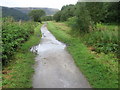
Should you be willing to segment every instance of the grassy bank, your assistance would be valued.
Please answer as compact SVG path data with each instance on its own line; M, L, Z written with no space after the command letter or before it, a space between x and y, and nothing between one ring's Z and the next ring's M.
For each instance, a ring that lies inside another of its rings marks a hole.
M81 32L80 29L76 28L75 23L74 25L75 21L73 20L71 19L73 18L70 19L67 21L65 23L72 28L71 33L71 35L76 37L77 35L87 46L88 44L88 46L93 48L95 52L99 53L103 52L106 53L106 54L111 52L117 55L117 51L119 46L118 43L118 35L119 37L118 32L118 25L113 24L97 23L98 24L94 25L94 29L93 27L89 27L89 33Z
M54 34L57 39L67 44L67 48L69 52L72 56L75 61L76 64L88 80L90 84L93 88L117 88L118 86L118 66L117 59L113 57L115 56L112 54L106 54L102 53L98 54L94 54L94 52L90 51L86 45L84 45L78 37L74 37L70 35L70 28L68 27L63 23L48 22L48 29Z
M82 38L83 42L89 46L93 46L95 51L98 53L102 52L107 53L112 53L110 52L115 53L117 53L117 50L119 46L118 43L118 26L116 25L109 25L99 24L95 27L97 27L97 30L91 32L84 35L83 36Z
M30 36L30 39L22 45L21 49L18 51L17 52L15 55L13 61L12 59L8 66L7 65L3 71L3 76L2 74L3 79L2 84L4 89L5 88L31 88L32 86L32 75L34 72L33 68L31 67L34 65L34 61L35 55L34 53L30 52L30 48L35 45L37 45L40 41L41 35L40 30L41 24L37 26L34 30L34 35Z

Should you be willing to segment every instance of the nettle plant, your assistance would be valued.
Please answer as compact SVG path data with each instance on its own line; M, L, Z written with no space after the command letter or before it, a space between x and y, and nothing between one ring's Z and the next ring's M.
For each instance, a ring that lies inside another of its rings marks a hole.
M23 22L19 23L21 22L16 22L12 20L9 19L7 20L8 19L4 20L3 24L2 25L2 62L4 66L10 59L19 48L21 48L22 44L29 39L30 35L32 35L34 32L34 28L36 23L32 22Z

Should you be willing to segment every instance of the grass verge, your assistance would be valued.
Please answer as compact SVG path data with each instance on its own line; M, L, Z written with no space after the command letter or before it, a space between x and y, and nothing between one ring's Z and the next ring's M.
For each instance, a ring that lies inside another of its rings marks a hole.
M32 66L34 63L35 54L31 52L30 53L30 48L35 45L39 43L40 42L41 34L40 30L41 24L39 25L35 28L34 35L30 37L30 39L22 45L22 47L15 55L14 60L11 60L10 64L6 67L5 68L3 71L2 80L2 87L5 88L31 88L32 86L32 75L34 72L34 68L33 70Z
M82 72L86 77L88 80L90 84L93 88L118 88L118 63L116 58L114 58L114 55L110 54L106 54L102 53L98 55L94 54L87 48L87 46L82 43L79 38L75 37L74 38L69 34L69 30L64 30L65 26L66 27L68 26L57 24L59 23L52 22L48 22L48 28L52 33L53 34L54 34L57 39L67 44L67 48L69 52L72 56L75 61L76 64Z

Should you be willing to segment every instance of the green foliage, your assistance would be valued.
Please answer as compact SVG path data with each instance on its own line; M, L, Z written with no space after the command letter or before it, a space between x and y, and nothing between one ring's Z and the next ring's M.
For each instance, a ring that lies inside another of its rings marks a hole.
M54 18L57 22L60 21L65 21L69 18L74 16L74 12L75 10L74 5L70 5L72 4L64 6L63 6L61 10L62 11L57 12L54 16Z
M104 21L110 23L120 23L119 21L120 15L119 16L120 11L120 9L119 11L120 6L119 2L114 2L110 3L107 3L107 15Z
M3 72L7 72L7 74L2 74L2 87L5 88L32 88L32 76L34 72L34 71L33 67L32 67L35 61L34 60L34 59L36 55L29 50L32 46L37 45L40 41L41 37L41 33L40 30L41 24L37 26L34 30L34 34L31 35L29 40L23 44L20 50L15 54L14 59L12 59L12 60L7 67L4 68Z
M120 6L118 2L111 2L113 3L109 2L87 2L86 5L87 8L93 21L95 22L95 24L99 22L112 23L118 23L119 14L118 13L120 12L118 8L120 8Z
M53 20L53 16L44 16L40 18L42 19L40 20L45 21L52 21Z
M67 24L71 27L72 27L72 29L76 30L73 28L78 28L77 21L76 23L77 17L72 17L67 20Z
M86 45L83 44L80 39L77 38L79 37L73 37L68 33L61 29L63 27L63 23L60 27L60 24L57 25L56 23L50 22L48 24L48 29L54 34L57 39L67 44L67 49L70 53L74 59L76 64L82 72L86 77L89 82L93 88L118 88L118 62L114 55L112 54L108 54L106 55L102 53L98 55L94 54L91 53L86 46Z
M69 18L74 16L74 5L70 5L72 4L64 6L63 7L61 10L61 15L60 19L61 21L65 21Z
M2 44L3 42L2 47L2 62L4 66L7 62L10 62L7 60L11 60L10 59L14 54L18 48L21 48L22 43L23 43L29 39L30 35L32 35L34 32L34 28L37 24L33 22L15 22L11 19L8 19L4 20L4 21L2 25Z
M116 5L114 8L116 13L115 16L111 14L112 17L111 18L113 23L114 23L115 20L116 20L117 23L117 19L115 19L116 16L116 18L118 17L117 14L116 9L118 6L116 4L118 3L110 3L96 2L92 2L86 3L80 2L78 3L77 3L75 7L76 7L75 14L76 16L73 17L68 19L67 21L68 25L72 27L72 34L75 35L79 33L80 38L83 39L84 42L89 46L93 46L95 49L95 51L100 53L101 52L108 53L110 52L117 53L118 45L119 47L118 42L118 28L116 24L116 26L110 25L97 24L99 23L97 22L106 22L105 19L107 20L109 15L110 15L111 11L109 11L109 7L111 7L111 5ZM89 33L85 33L86 32L90 32ZM114 20L112 19L113 18L114 18L114 19ZM110 22L110 21L106 21L109 22ZM83 33L81 32L85 32Z
M83 35L82 35L81 39L89 46L94 46L95 47L95 51L99 53L101 52L108 53L110 52L117 53L118 45L119 47L118 42L118 27L113 25L109 25L97 24L97 26L96 26L98 30L97 31L93 31L87 34Z
M58 11L53 17L56 22L60 21L61 11Z
M105 2L79 2L75 5L67 5L62 7L61 11L60 11L54 15L54 19L58 22L59 21L66 21L69 19L67 18L75 17L77 18L75 22L77 23L73 23L72 27L75 27L73 28L78 29L78 32L88 32L96 28L95 26L96 24L101 22L106 23L119 23L118 18L119 18L119 14L118 13L120 12L118 8L120 7L119 3L117 2L113 3Z
M75 12L77 19L76 18L77 28L76 29L80 30L77 32L86 32L84 33L89 32L89 27L93 25L92 24L91 18L88 11L86 7L86 3L82 2L84 3L77 3L76 7L77 7L76 11Z
M62 11L60 11L56 14L53 16L56 18L53 18L57 21L66 21L69 19L69 21L72 20L68 18L76 17L74 18L77 18L73 20L75 21L72 26L74 29L78 29L79 32L89 32L89 28L92 24L91 18L89 14L89 12L86 7L86 3L78 3L74 6L75 5L71 5L63 6L64 7L60 10Z
M105 14L104 3L102 2L87 2L86 5L87 10L88 10L92 20L93 20L96 25L97 22L101 22L99 21L104 20Z
M41 22L41 17L44 16L45 16L45 11L44 11L40 9L38 10L33 10L29 13L29 17L30 15L32 19L36 22Z

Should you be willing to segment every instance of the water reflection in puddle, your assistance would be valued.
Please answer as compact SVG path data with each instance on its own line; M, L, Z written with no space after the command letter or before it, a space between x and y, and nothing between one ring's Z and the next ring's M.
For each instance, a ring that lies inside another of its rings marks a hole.
M42 26L41 30L42 36L40 44L36 46L33 46L30 51L34 52L38 54L40 54L40 52L43 52L49 50L63 49L67 46L65 44L60 42L57 40L56 39L47 29L45 26L46 26L46 24Z

